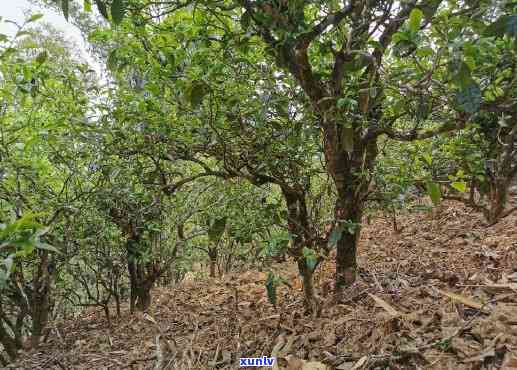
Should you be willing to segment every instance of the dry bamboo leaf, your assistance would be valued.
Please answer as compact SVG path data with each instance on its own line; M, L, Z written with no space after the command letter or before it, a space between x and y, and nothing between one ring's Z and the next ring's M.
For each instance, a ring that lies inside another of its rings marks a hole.
M353 362L344 362L335 368L337 369L335 370L351 370L353 368L354 364Z
M515 291L517 291L517 283L509 283L505 284L493 284L482 286L481 286L482 288L491 289L507 289Z
M314 361L309 362L291 355L286 357L288 363L287 366L287 370L327 370L328 368L326 365L320 362Z
M395 317L401 316L401 312L400 314L395 308L379 297L373 294L369 293L368 292L369 295L376 303L379 306L389 313L391 315Z
M363 356L363 357L359 359L351 369L352 370L357 370L364 366L368 360L368 356Z
M271 356L276 358L278 360L274 362L273 366L273 370L279 370L279 369L278 363L279 353L281 349L284 345L285 343L285 339L284 335L280 334L277 342L273 348L271 354Z
M464 360L462 361L466 363L473 362L483 362L488 357L493 357L495 356L495 352L494 348L492 348L482 353Z
M287 355L291 349L292 346L294 342L297 338L297 336L293 335L291 335L288 339L286 343L278 353L277 356L279 357L283 357Z
M503 283L498 283L496 284L479 284L461 285L459 286L468 287L474 287L483 289L488 290L495 290L493 291L502 290L510 290L517 291L517 283L507 283L501 284Z
M452 299L460 302L469 307L477 309L483 312L489 312L489 311L485 306L485 305L479 302L475 301L470 298L463 296L459 294L448 292L438 289L436 289L438 292Z
M512 354L511 352L507 352L505 356L504 363L503 361L502 369L506 370L510 370L517 369L517 354Z
M144 313L143 316L144 319L156 325L157 325L157 323L153 317L146 313Z
M285 359L287 359L287 370L301 370L303 367L305 363L305 361L294 356L289 356Z
M326 365L320 362L307 362L303 364L302 370L326 370L328 369Z
M226 363L231 363L231 361L232 355L231 357L231 352L227 350L224 350L221 352L222 356L222 363L228 364Z
M511 274L506 276L507 281L508 280L517 282L517 272L515 272Z

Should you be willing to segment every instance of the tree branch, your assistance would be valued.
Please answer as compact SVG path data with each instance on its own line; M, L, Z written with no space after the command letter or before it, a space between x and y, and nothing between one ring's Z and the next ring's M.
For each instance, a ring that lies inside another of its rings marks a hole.
M433 129L419 130L414 129L408 132L402 132L389 127L381 128L372 131L372 135L375 137L385 134L390 138L395 140L402 141L408 141L423 140L431 138L439 135L445 133L462 129L466 127L468 121L466 119L462 119L457 122L450 122L443 125L439 127Z
M394 34L398 31L416 5L416 1L412 1L412 2L405 5L402 8L388 24L379 38L380 47L376 47L372 54L376 60L379 65L385 50L390 43Z
M353 11L354 8L351 2L351 4L345 7L338 11L328 15L320 22L313 27L310 31L299 35L296 41L297 48L302 49L307 49L312 41L320 35L330 26L336 26Z

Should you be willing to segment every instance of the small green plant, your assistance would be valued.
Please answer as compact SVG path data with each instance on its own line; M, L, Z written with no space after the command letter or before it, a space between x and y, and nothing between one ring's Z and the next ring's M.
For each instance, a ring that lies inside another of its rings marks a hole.
M18 258L24 258L30 256L37 249L47 250L54 252L59 252L56 248L42 241L41 238L49 230L35 220L37 215L33 214L27 214L21 218L7 223L0 223L0 289L4 288L8 281L14 267L14 261Z

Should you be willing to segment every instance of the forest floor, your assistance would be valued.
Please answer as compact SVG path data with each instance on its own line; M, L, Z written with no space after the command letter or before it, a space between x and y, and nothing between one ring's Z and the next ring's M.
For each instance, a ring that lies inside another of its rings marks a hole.
M455 369L517 369L517 213L488 228L479 215L456 203L445 203L432 217L427 213L408 215L397 220L404 230L396 234L390 222L382 218L375 219L363 229L359 261L362 269L357 283L347 291L340 303L336 304L329 288L334 275L332 262L325 263L317 272L316 283L323 307L320 318L304 315L301 287L294 263L277 264L273 267L292 284L279 287L277 309L269 303L265 291L266 273L254 271L228 275L220 279L186 281L173 288L156 288L153 292L153 310L145 314L130 315L126 307L110 329L102 311L91 310L72 321L53 323L50 338L37 349L22 356L17 368L44 369L142 369L146 368L191 369L237 369L240 357L277 356L277 369Z

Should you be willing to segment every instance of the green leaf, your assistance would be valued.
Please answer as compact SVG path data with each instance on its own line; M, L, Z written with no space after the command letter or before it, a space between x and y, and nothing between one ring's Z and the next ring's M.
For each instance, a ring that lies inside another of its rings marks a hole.
M338 241L340 240L343 232L343 226L341 225L337 225L339 226L335 226L330 235L327 243L329 248L332 248L336 246Z
M472 79L471 74L471 70L469 66L463 61L461 62L460 62L459 66L453 78L454 78L455 83L461 88L459 89L465 89L467 88L474 83L475 83Z
M462 193L464 193L466 190L467 185L466 182L452 182L451 186L455 189Z
M460 90L456 95L456 99L459 106L462 110L468 113L474 113L478 111L480 107L482 100L481 91L478 85L473 80L472 83L463 89Z
M422 156L423 160L430 166L432 165L433 159L432 155L428 153L424 153Z
M265 285L269 302L273 305L276 306L277 300L276 287L277 289L277 280L272 272L269 272Z
M435 206L439 204L441 199L441 192L439 184L436 183L429 180L426 184L427 191L432 201Z
M271 237L271 238L266 245L268 247L267 254L268 252L270 256L275 256L280 254L284 252L287 247L290 240L291 240L289 236L282 234L278 235L275 235Z
M27 35L30 35L30 32L26 31L18 31L15 36L16 38Z
M92 5L91 0L84 0L84 8L85 12L91 12L92 10Z
M43 51L37 55L36 59L35 59L38 64L42 64L48 59L48 55L47 51Z
M303 256L305 260L305 262L310 271L314 271L316 267L318 262L318 258L315 251L312 249L305 247L304 247L302 251Z
M346 220L343 224L344 229L350 234L354 235L356 231L360 226L361 225L357 223L350 220Z
M61 0L61 7L66 20L68 21L69 17L69 0Z
M393 41L394 43L398 43L404 41L410 41L411 38L409 33L406 31L398 31L400 32L396 32L393 36Z
M503 37L505 35L512 37L517 37L517 14L511 15L504 15L500 17L494 22L487 27L484 32L484 35L487 36Z
M197 108L202 102L205 95L207 94L208 90L206 85L203 81L197 80L193 81L187 91L189 100L192 108Z
M0 290L6 287L9 276L8 273L4 272L1 268L0 271Z
M51 245L46 243L40 242L39 241L36 245L37 248L43 250L52 251L50 252L60 253L58 249Z
M246 11L242 14L241 19L241 25L243 29L243 30L247 30L249 28L251 20L251 16L249 12L247 11Z
M34 22L42 18L43 16L43 14L39 13L35 13L37 14L34 14L27 20L28 24L30 22Z
M425 58L434 55L434 52L432 48L428 47L419 47L416 52L418 57L423 58Z
M367 66L371 63L370 59L364 55L360 54L361 55L356 55L352 61L347 62L344 64L344 68L346 71L353 72L358 71Z
M106 6L103 1L104 0L95 0L95 2L100 13L105 19L109 19L109 17Z
M15 255L18 257L22 257L22 258L30 256L34 251L36 247L35 242L32 240L17 240L19 241L12 242L11 245L16 247L18 250Z
M214 221L208 231L208 235L210 240L213 242L218 242L222 236L226 227L227 217L225 217L218 219L214 220Z
M111 13L112 19L115 24L120 24L123 19L125 14L126 6L125 1L123 0L113 0L113 1L111 5Z
M28 39L26 39L22 45L23 48L28 49L37 49L40 45L32 40Z
M421 22L423 18L423 13L420 9L416 8L411 11L409 18L409 29L414 33L418 32L420 28Z
M107 66L109 70L114 72L117 68L118 58L118 49L113 49L109 54L107 60Z
M349 108L353 109L353 108L357 107L357 101L353 99L346 97L344 97L337 100L337 108L341 109L344 108Z
M11 47L7 48L0 54L0 59L5 59L12 55L16 53L16 49Z

